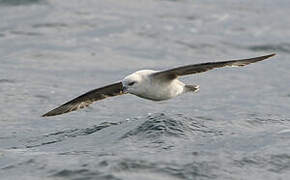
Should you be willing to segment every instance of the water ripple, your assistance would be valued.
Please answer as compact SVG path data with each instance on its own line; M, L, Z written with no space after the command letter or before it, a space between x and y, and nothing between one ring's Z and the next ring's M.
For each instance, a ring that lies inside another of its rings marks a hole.
M64 23L60 23L56 22L54 23L41 23L32 25L33 28L55 28L68 27L68 25Z
M11 5L15 6L20 5L26 5L38 3L42 2L44 0L0 0L0 5Z
M166 137L186 138L191 136L196 133L200 133L220 135L221 132L207 128L199 119L195 119L184 116L180 114L167 116L166 114L162 113L159 113L147 116L142 124L126 133L120 139L132 137L136 137L144 139L153 139L155 140L159 138Z
M0 83L15 83L15 80L11 79L0 79Z
M34 139L27 141L28 145L27 143L26 148L31 148L45 145L50 144L52 144L63 141L64 139L77 137L80 136L84 136L89 135L108 127L121 124L121 122L115 123L105 122L98 125L94 125L94 126L82 129L77 129L79 128L60 131L59 131L38 137Z
M128 159L119 159L117 160L103 160L98 163L98 169L94 168L86 167L86 164L82 165L79 169L67 169L55 170L51 171L53 177L59 177L77 179L108 179L112 180L127 179L134 179L134 177L139 177L142 179L181 179L212 179L218 177L213 170L219 168L215 163L208 161L194 162L182 164L178 164L173 162L159 162L157 163L144 160Z
M248 49L254 51L264 51L279 52L290 53L290 44L288 43L282 43L280 44L273 44L257 45L249 46Z
M73 170L64 169L56 172L51 175L51 177L61 177L70 178L74 180L78 179L79 180L81 179L86 180L84 179L89 180L97 177L101 174L97 171L95 171L93 172L87 169L83 169Z
M203 162L194 162L183 164L184 165L179 164L163 162L155 163L142 160L141 160L124 159L117 163L113 164L113 165L112 169L116 172L138 172L143 171L148 173L150 172L154 172L156 173L169 175L179 179L191 179L202 178L211 179L216 177L216 176L212 171L212 169L217 169L218 167L211 162L201 161Z
M287 125L290 121L290 119L286 117L281 117L281 115L269 114L261 114L251 113L253 114L248 114L248 120L247 118L246 122L252 125L256 125L258 126L262 124L283 124L287 123Z
M234 164L238 167L242 168L244 167L248 168L251 167L262 168L275 173L283 173L283 171L289 171L290 169L290 155L288 154L272 154L274 155L262 156L264 157L259 156L243 157L242 159L236 160L235 159Z

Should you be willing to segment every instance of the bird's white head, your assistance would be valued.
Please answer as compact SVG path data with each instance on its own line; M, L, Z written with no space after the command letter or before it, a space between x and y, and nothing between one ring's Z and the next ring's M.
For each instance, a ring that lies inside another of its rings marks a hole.
M148 77L153 73L157 71L147 70L140 70L142 71L138 71L127 76L122 80L123 90L124 93L129 93L137 95L141 93L140 92L144 91L144 86L145 86L147 81L151 78Z

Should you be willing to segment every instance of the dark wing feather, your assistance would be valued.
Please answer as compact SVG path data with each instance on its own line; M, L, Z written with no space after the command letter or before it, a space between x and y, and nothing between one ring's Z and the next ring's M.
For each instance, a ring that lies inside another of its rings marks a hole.
M43 117L48 116L53 116L61 114L66 113L80 109L86 107L95 101L101 100L108 97L115 96L123 94L122 91L122 84L123 83L120 82L116 83L109 85L96 89L90 91L66 103L46 113L47 114L42 115Z
M162 71L152 74L154 76L160 78L174 79L178 77L179 76L187 75L191 74L204 72L212 69L217 68L228 66L243 66L263 60L271 57L275 55L276 54L272 54L268 55L257 57L246 59L236 60L224 61L216 62L212 62L197 64L184 66Z

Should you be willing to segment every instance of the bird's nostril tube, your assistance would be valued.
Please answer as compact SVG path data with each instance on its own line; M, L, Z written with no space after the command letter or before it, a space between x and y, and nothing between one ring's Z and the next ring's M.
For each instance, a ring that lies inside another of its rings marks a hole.
M129 92L128 91L128 88L125 86L122 87L122 92L125 93Z

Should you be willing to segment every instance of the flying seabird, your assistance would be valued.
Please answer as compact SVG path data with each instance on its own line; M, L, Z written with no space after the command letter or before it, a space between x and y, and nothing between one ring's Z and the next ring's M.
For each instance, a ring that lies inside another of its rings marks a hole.
M141 70L133 73L125 77L122 81L118 82L99 88L90 91L42 115L43 117L48 116L53 116L62 114L77 110L86 107L95 101L101 100L110 97L129 93L145 99L156 101L160 101L170 99L179 95L189 92L196 92L200 89L198 85L187 85L177 79L179 78L177 77L186 75L204 72L215 68L219 68L227 66L236 67L243 66L260 61L264 60L271 57L276 54L268 54L270 55L261 56L247 59L231 60L227 61L211 62L189 65L179 67L163 71L145 70Z

